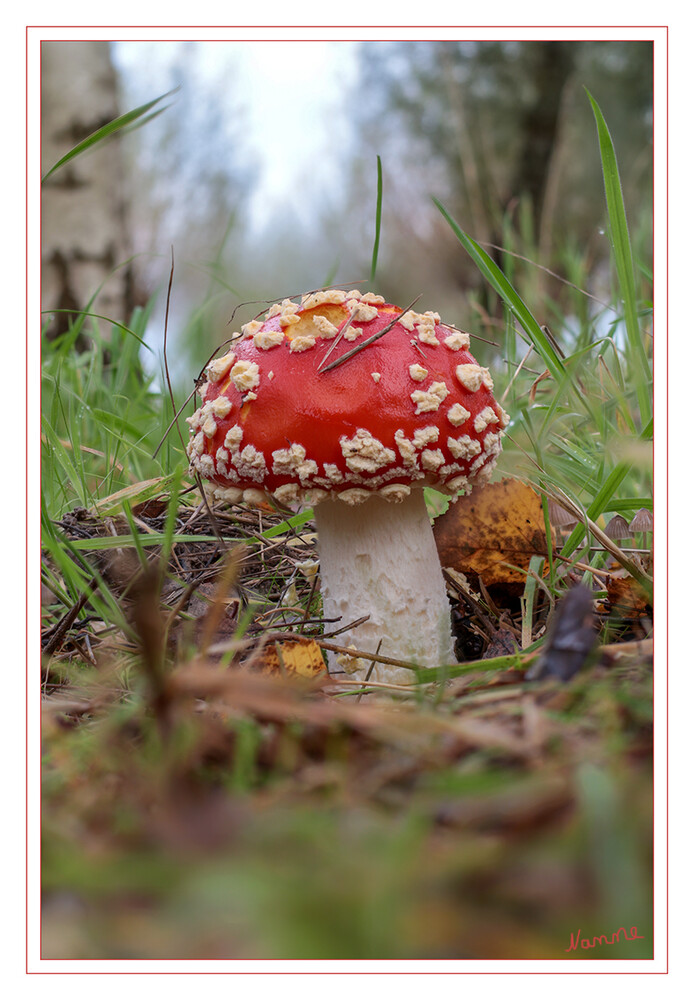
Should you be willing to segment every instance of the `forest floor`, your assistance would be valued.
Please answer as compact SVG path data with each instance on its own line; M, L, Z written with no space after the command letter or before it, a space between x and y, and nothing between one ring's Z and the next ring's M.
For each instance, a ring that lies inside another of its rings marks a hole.
M91 593L67 609L46 586L43 593L43 957L86 959L628 959L652 957L653 702L652 609L616 564L601 576L591 603L591 638L572 661L560 636L572 640L571 611L552 601L539 573L528 611L529 590L508 579L488 588L451 568L448 578L460 662L439 671L413 671L413 684L387 688L326 671L323 651L339 644L340 625L321 620L315 531L308 516L287 522L278 512L206 507L185 493L172 521L170 498L156 494L133 507L129 521L105 503L97 510L74 509L54 529L76 557ZM543 639L545 670L536 674ZM448 520L445 541L458 529Z

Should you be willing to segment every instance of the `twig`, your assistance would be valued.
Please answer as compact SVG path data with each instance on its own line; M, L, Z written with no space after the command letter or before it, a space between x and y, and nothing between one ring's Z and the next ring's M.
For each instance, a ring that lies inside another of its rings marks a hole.
M467 606L472 609L476 617L480 620L489 639L493 639L497 632L497 628L491 618L486 614L481 605L471 594L465 591L461 584L444 568L443 574L447 583L453 587Z
M370 617L369 615L365 615L329 633L324 633L323 638L332 638L342 633L358 626L368 621ZM325 619L328 621L332 621L336 619Z
M502 406L516 378L525 364L525 363L534 350L534 345L531 345L517 367L511 379L505 389L500 400Z
M373 661L370 666L364 680L364 686L357 698L357 703L360 702L363 695L366 691L367 685L374 670L376 665L375 661ZM376 651L377 655L379 653L383 640L381 639L378 644Z
M358 309L358 305L352 312L345 324L341 328L337 336L321 361L317 369L317 373L320 373L323 369L323 367L334 350L343 338L346 332L350 327Z
M415 684L411 685L400 685L384 682L371 682L368 687L375 688L393 690L408 693L416 691L419 686ZM358 686L364 686L366 682L361 680L353 680L345 678L337 679L331 676L330 683L340 686L347 686L351 687ZM358 695L357 702L360 699L364 692L363 689Z
M330 364L319 370L323 373L329 371L342 364L380 338L386 334L416 303L421 297L421 293L417 297L390 322L384 328L342 355Z
M92 591L96 589L97 583L96 577L89 581L88 589L52 629L49 634L50 636L43 647L43 651L46 655L50 655L60 646L66 635L89 598Z
M572 288L588 298L592 300L606 309L612 308L606 303L587 292L583 289L557 273L533 260L518 253L511 251L506 248L490 242L481 240L479 241L482 246L489 247L530 264L536 268L543 271L565 285Z
M217 537L218 541L224 550L228 552L229 548L226 540L221 533L215 516L210 505L202 483L202 479L198 471L194 477L200 493L202 501L206 509L210 519L210 523L214 533Z
M183 590L175 605L170 608L165 620L165 631L168 631L179 614L185 607L198 586L198 582L194 580L183 589Z
M225 564L217 579L215 589L210 608L205 617L200 645L201 654L204 655L211 644L213 638L226 611L226 596L233 587L238 577L240 558L239 560L241 546L238 545L228 551L225 560Z
M152 456L153 461L156 458L166 439L172 428L177 421L183 410L186 406L197 390L195 386L186 399L176 411L174 406L174 415L163 436Z
M567 558L556 552L553 557L583 572L587 572L595 576L607 578L611 575L608 571L601 570L595 567L589 566L588 564Z
M300 627L303 633L303 631L310 619L310 611L312 602L316 591L320 573L316 572L313 578L309 595L306 604L306 608Z
M654 651L654 642L653 638L646 638L646 639L630 641L621 643L617 642L599 646L599 653L604 654L626 655L631 654L649 655L652 656Z
M420 670L420 668L406 661L383 656L377 654L353 649L353 648L326 642L318 637L315 641L319 646L329 651L345 654L351 657L369 660L384 664L402 667L414 671Z

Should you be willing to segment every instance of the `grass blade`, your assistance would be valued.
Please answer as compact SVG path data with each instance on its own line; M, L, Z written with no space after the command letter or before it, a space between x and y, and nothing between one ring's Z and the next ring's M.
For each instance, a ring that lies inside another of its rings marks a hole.
M141 106L115 118L88 136L76 145L54 164L42 178L42 184L59 169L79 155L128 126L132 126L134 122L146 115L148 111L176 91L172 90ZM137 124L144 124L154 116L150 116ZM166 109L161 107L160 112Z
M627 475L630 469L630 465L626 463L619 463L606 478L591 502L586 509L586 514L592 521L606 511L613 509L610 505L613 496ZM567 539L562 548L561 555L567 558L573 553L585 534L585 526L579 521Z
M185 466L179 465L172 475L164 529L164 540L161 555L161 566L167 566L173 545L177 517L179 512L181 487Z
M639 406L643 424L647 423L652 413L650 384L652 376L639 325L633 262L622 190L616 156L611 136L601 111L591 94L587 92L596 121L602 166L611 240L624 309L624 316L628 341L633 355L641 370L637 383Z
M129 525L131 533L130 538L132 542L133 546L136 550L142 569L147 570L147 558L141 543L141 535L137 528L130 504L124 500L123 507L124 513Z
M51 460L61 467L66 477L66 481L71 487L82 506L89 506L91 499L84 475L84 470L73 462L65 445L61 440L49 421L42 417L42 430L45 437ZM79 448L73 449L73 454L79 454Z
M154 354L153 349L137 334L124 323L104 315L92 312L88 310L83 310L79 315L80 322L83 322L83 318L89 317L107 322L119 330L130 335L136 339L141 347L148 351L150 354ZM42 314L49 316L60 314L75 316L75 311L67 308L50 308L52 309L42 311ZM71 330L70 332L73 343L80 331L81 325L75 331Z
M377 197L375 227L375 236L372 257L372 261L370 278L373 283L376 273L378 254L379 250L382 210L383 183L381 158L377 155Z
M459 241L468 252L482 274L504 302L524 330L553 377L561 384L565 379L565 372L560 358L543 330L521 298L500 269L482 247L462 230L439 201L434 197L434 202L448 223Z

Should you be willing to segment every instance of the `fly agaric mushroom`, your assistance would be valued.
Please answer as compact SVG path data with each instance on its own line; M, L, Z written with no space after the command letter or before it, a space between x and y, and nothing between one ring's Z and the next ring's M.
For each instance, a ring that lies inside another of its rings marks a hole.
M304 295L298 303L287 299L271 307L264 318L247 323L231 341L227 353L211 361L199 390L203 403L188 420L192 431L187 456L212 497L234 503L274 500L283 505L313 504L318 532L324 617L348 623L368 615L368 621L339 637L347 648L431 667L454 662L449 605L422 489L428 485L454 497L490 477L509 418L493 398L491 374L469 354L469 335L442 323L437 313L402 310L375 294L331 289ZM364 677L374 661L343 654L331 658L331 668ZM376 663L371 675L375 681L411 681L410 670Z

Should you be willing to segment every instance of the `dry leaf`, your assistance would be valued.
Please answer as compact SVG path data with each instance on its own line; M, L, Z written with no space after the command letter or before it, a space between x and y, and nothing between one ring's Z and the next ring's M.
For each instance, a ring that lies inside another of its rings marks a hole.
M611 611L623 619L637 618L649 614L650 599L639 583L630 576L623 576L611 575L607 577L606 586L608 596L605 605L607 612Z
M434 534L442 566L451 567L473 579L481 577L487 587L498 584L524 584L526 578L522 570L527 569L532 555L547 555L545 524L540 497L528 486L517 480L511 478L475 488L469 496L462 497L434 522Z
M262 657L257 668L262 674L275 674L296 675L309 678L317 676L327 670L320 646L314 640L276 642L267 645L262 652Z

